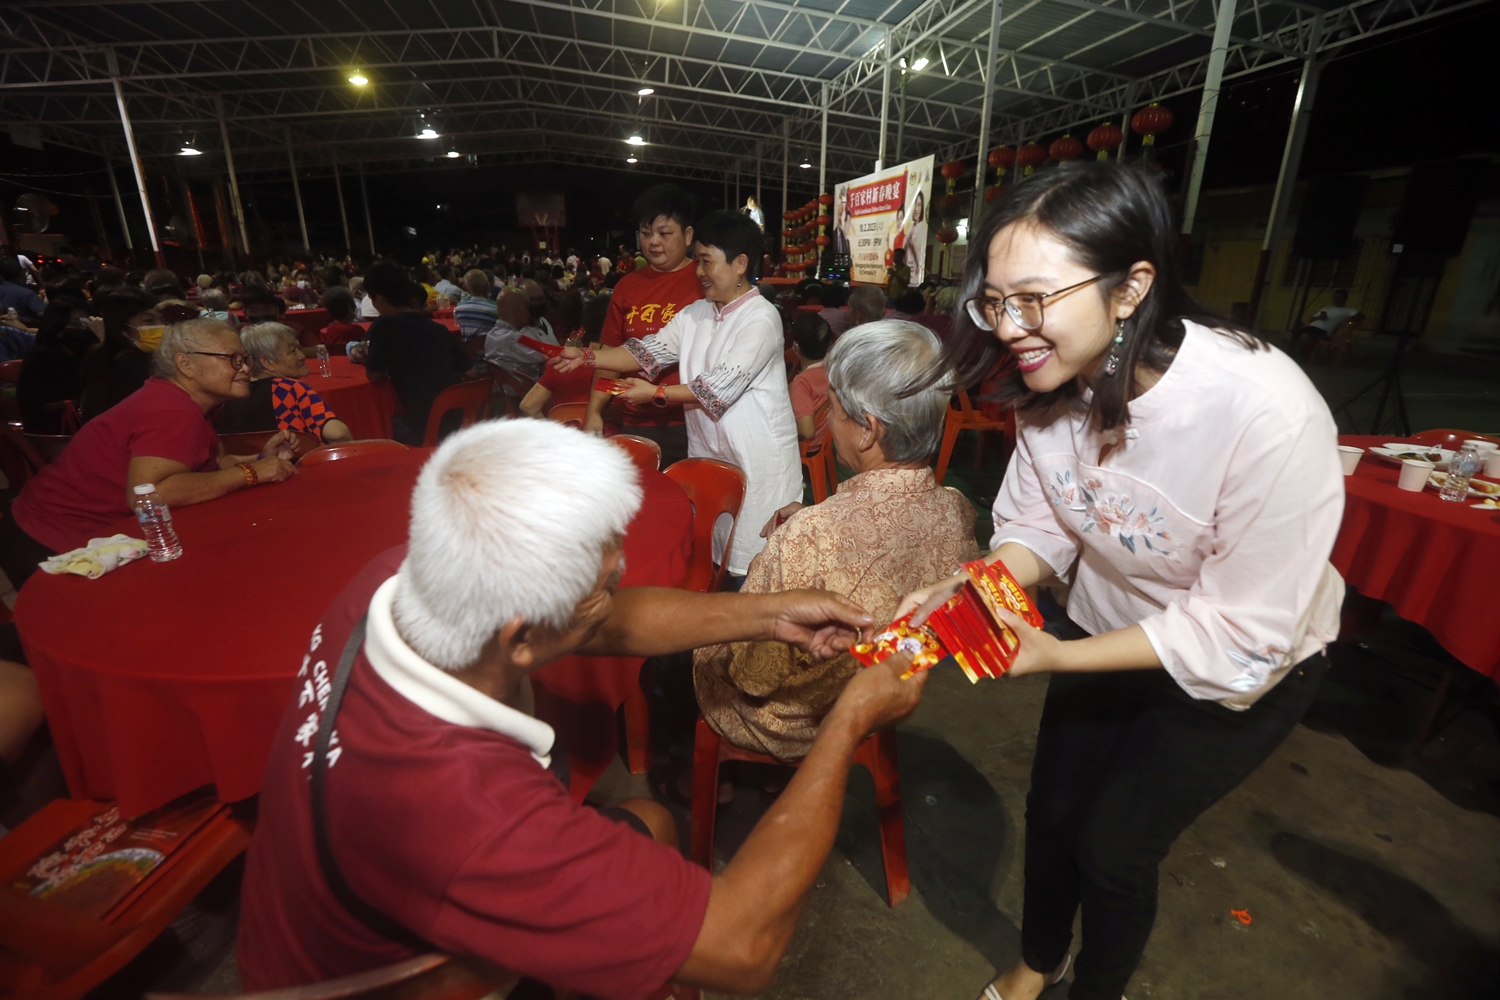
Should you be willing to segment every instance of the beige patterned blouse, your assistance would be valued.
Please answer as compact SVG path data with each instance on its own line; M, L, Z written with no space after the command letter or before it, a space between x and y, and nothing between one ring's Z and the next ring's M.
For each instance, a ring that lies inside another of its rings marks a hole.
M931 468L873 470L840 483L837 493L820 504L800 510L779 528L750 566L743 593L766 593L798 588L822 588L846 596L867 610L880 626L890 620L904 594L948 575L980 554L974 535L975 511L958 490L936 486ZM822 719L858 666L848 654L821 663L781 642L763 641L708 646L695 651L695 687L703 715L719 734L740 747L792 761L805 757Z

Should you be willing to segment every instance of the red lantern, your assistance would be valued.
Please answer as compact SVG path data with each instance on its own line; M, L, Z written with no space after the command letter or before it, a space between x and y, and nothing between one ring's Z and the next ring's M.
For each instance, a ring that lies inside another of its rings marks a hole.
M1023 168L1025 176L1031 174L1034 168L1041 165L1046 160L1047 154L1046 150L1035 142L1030 142L1017 151L1016 163Z
M1118 149L1124 138L1124 134L1120 128L1111 123L1107 122L1092 130L1087 137L1087 145L1097 153L1097 159L1106 160L1111 149Z
M826 235L820 235L816 237L815 242L818 247L826 247L830 242L830 238Z
M1009 193L1009 186L1001 184L996 184L985 189L984 199L987 203L992 202L1004 196Z
M1156 135L1167 130L1173 124L1174 118L1171 110L1154 102L1147 107L1137 112L1132 119L1131 126L1136 133L1144 136L1143 145L1154 145Z
M1017 154L1015 148L1008 146L1002 146L991 150L986 158L989 165L1002 171L1015 164Z
M955 193L950 193L942 196L937 200L937 207L939 211L946 214L950 214L959 211L962 207L963 202L959 195Z
M947 193L952 194L955 190L957 179L963 177L966 171L965 164L958 160L951 160L942 165L940 170L941 174L947 181Z
M934 234L934 238L937 242L945 244L956 242L958 234L955 228L945 226L937 230Z
M819 195L817 200L820 205L827 206L831 205L833 201L833 196L827 192Z
M830 215L822 214L817 217L816 222L820 227L825 227L829 225L831 221Z
M1083 144L1069 134L1065 134L1064 136L1054 141L1050 146L1049 153L1052 159L1063 162L1075 159L1082 155L1084 148Z

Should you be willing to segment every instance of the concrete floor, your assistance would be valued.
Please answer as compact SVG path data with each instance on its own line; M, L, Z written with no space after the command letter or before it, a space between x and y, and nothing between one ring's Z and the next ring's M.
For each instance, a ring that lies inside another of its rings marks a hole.
M1447 658L1419 630L1388 615L1377 634L1334 648L1334 667L1307 719L1265 765L1188 829L1162 866L1160 910L1154 934L1128 995L1133 999L1447 1000L1500 996L1500 720L1494 683L1463 670L1455 687L1456 718L1416 756L1407 747L1429 692L1385 666L1392 659L1411 672L1436 675ZM971 683L949 665L935 672L920 710L900 729L902 792L913 893L897 910L887 909L869 778L855 769L837 844L818 881L768 1000L969 1000L1018 954L1025 791L1046 679ZM145 987L229 992L238 988L232 953L235 875L232 870L141 960L93 998L137 997ZM1500 431L1500 387L1490 363L1417 355L1405 375L1412 424ZM1314 380L1334 404L1381 372L1390 344L1363 341L1350 368L1312 368ZM744 773L735 801L720 811L717 856L727 860L766 807L755 775ZM977 534L988 540L987 510L1002 473L994 454L977 471L965 442L949 475L982 512ZM616 766L598 786L603 799L646 793L646 782ZM1358 409L1345 430L1367 431L1368 409ZM1253 922L1243 926L1229 911L1248 910ZM686 843L686 810L675 806ZM1050 1000L1067 995L1061 985L1044 994Z

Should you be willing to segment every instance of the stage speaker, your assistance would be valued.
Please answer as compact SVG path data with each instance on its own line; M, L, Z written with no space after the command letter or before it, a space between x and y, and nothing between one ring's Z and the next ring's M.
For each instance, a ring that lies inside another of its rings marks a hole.
M1318 260L1342 260L1356 251L1354 229L1364 204L1370 180L1366 175L1352 174L1348 175L1319 175L1309 180L1299 211L1291 252L1296 257Z
M1484 158L1419 163L1414 167L1393 227L1392 244L1402 246L1401 252L1453 257L1460 254L1481 194L1489 164Z

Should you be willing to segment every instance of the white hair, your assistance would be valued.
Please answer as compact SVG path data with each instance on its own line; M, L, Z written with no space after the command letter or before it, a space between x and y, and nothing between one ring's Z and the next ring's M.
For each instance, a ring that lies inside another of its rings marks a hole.
M634 465L623 448L548 420L485 421L451 435L423 468L412 497L408 554L401 567L392 610L402 638L426 661L448 671L472 666L484 646L504 624L518 616L528 623L564 628L572 621L577 605L596 587L605 548L627 528L643 497Z
M948 377L919 390L912 388L924 382L934 365L940 364L942 345L930 329L906 320L880 320L851 328L836 341L826 358L827 381L847 415L859 425L868 428L870 416L878 419L886 429L881 444L885 460L898 463L923 462L939 449L951 391Z

